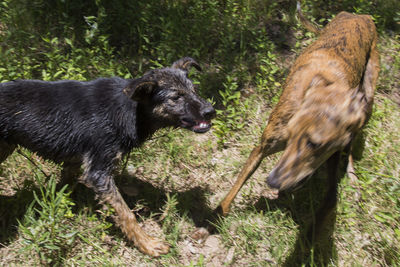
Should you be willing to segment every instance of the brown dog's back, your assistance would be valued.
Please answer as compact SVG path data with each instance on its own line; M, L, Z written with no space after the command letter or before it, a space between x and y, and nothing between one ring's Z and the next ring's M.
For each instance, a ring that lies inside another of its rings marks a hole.
M296 72L304 61L310 62L311 59L320 66L331 68L333 67L342 72L338 75L344 75L346 80L351 88L355 88L360 82L365 69L366 63L370 49L376 39L376 31L375 26L370 16L366 15L355 15L345 12L340 12L321 32L320 37L301 54L294 65L293 72ZM340 65L333 65L338 61Z

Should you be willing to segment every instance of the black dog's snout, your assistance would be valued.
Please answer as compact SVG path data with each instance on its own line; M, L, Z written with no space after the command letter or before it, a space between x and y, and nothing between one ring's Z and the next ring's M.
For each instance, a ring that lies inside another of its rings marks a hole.
M216 116L216 112L214 108L211 105L205 108L201 111L201 115L207 120L211 120L212 119Z

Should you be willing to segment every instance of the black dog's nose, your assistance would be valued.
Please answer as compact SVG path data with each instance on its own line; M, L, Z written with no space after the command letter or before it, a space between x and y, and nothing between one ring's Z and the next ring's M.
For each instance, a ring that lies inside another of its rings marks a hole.
M206 120L210 120L214 118L216 116L216 112L214 108L211 106L204 108L201 112L201 114Z

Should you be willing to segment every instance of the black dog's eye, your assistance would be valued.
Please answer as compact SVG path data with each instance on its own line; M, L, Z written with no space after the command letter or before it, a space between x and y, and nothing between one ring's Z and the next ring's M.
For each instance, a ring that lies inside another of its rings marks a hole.
M171 97L171 100L176 101L182 98L184 94L180 93L178 94L177 94Z
M171 98L173 101L176 101L180 99L181 97L181 95L176 95Z
M320 146L320 144L314 142L309 139L307 141L307 145L310 149L314 150L319 148Z

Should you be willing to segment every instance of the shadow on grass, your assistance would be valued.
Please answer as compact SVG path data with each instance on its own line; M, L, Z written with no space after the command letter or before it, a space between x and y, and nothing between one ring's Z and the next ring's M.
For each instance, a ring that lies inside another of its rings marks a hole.
M18 229L18 221L22 221L28 207L34 199L34 192L40 196L40 189L34 185L32 181L25 181L25 184L14 195L10 196L0 195L0 243L4 245L11 241L16 236ZM142 216L146 217L153 213L160 213L160 209L163 207L167 200L167 192L161 188L157 188L151 184L138 179L132 176L121 175L117 175L115 179L118 184L126 179L129 179L129 183L134 185L138 193L133 196L129 196L123 193L120 184L118 187L122 194L128 206ZM211 209L206 205L207 202L205 197L206 189L198 187L195 187L187 191L174 193L178 202L177 207L179 214L189 216L196 225L201 225L207 215L211 213ZM73 212L78 213L85 208L89 213L94 213L99 209L100 205L96 198L95 193L90 189L79 183L77 183L67 189L67 191L74 188L70 196L74 203ZM112 234L122 237L123 235L118 227L113 222L113 226L111 230ZM137 210L137 206L144 207ZM112 221L111 217L106 219ZM140 205L140 203L145 203L145 205Z
M147 216L152 212L157 214L167 201L167 192L163 188L157 187L148 182L139 179L134 176L127 174L121 174L116 177L116 181L121 192L126 202L130 208L135 209L136 203L145 203L145 207L143 210L139 211L140 215ZM213 212L207 204L206 194L208 190L207 188L197 186L189 189L186 191L171 192L176 198L178 203L176 207L180 215L185 215L192 219L194 223L197 227L203 225L205 219ZM129 180L129 184L134 186L136 192L134 197L123 193L121 182Z
M295 223L299 226L295 244L289 255L282 261L281 266L285 266L289 267L294 266L308 265L325 266L330 262L337 262L334 243L332 236L335 226L336 208L327 216L318 236L314 236L314 231L316 226L315 221L315 212L322 203L324 194L320 194L322 189L310 184L316 181L318 177L313 176L305 187L294 193L283 193L277 200L261 199L255 204L256 210L273 211L278 210L283 211L287 211L290 215ZM314 237L310 238L310 230ZM319 183L323 182L318 180Z
M337 255L333 237L334 229L335 229L337 200L335 200L334 206L329 212L329 209L324 209L325 198L327 195L327 184L329 183L327 175L329 168L324 164L309 180L303 187L294 192L281 192L279 198L275 200L271 200L262 198L255 204L256 210L270 211L279 210L288 211L294 222L299 225L299 230L294 247L280 266L299 266L303 265L310 266L325 266L331 263L337 263ZM338 169L336 187L345 175L345 166L347 166L347 160L341 159ZM325 217L320 214L326 214Z
M18 221L22 220L27 208L32 202L34 199L34 192L39 195L40 189L34 185L32 181L26 180L20 190L18 190L13 196L0 195L0 244L6 244L16 235L18 228Z
M327 183L326 173L329 169L323 165L310 179L303 187L292 193L281 192L279 199L273 200L262 198L255 204L256 210L271 211L278 210L287 211L299 226L299 230L294 247L281 266L297 266L301 264L323 266L337 261L336 249L334 245L333 234L335 226L336 212L336 206L325 220L318 235L313 238L308 237L316 225L315 220L315 215L326 195ZM146 217L152 214L159 213L167 200L167 192L162 188L157 187L148 182L142 181L128 174L122 174L115 177L119 189L122 193L123 183L127 181L135 187L135 193L130 196L123 194L125 200L129 206L142 216ZM0 196L0 242L4 243L10 240L16 233L18 222L23 216L27 207L33 200L33 192L40 190L31 184L26 184L13 196ZM207 220L213 216L213 210L208 206L206 196L209 189L200 187L195 187L186 191L180 192L173 192L178 202L176 207L180 215L185 215L192 219L196 227L207 227ZM74 213L87 208L92 214L99 206L93 191L78 183L70 197L75 201ZM338 174L339 180L344 176L347 162L341 161ZM123 236L117 226L113 226L111 230L113 235ZM138 209L135 207L143 207Z

